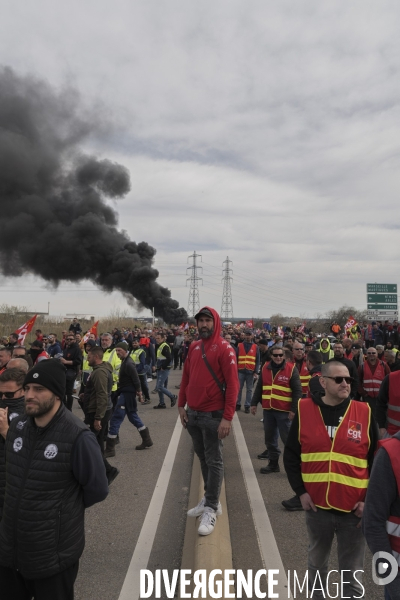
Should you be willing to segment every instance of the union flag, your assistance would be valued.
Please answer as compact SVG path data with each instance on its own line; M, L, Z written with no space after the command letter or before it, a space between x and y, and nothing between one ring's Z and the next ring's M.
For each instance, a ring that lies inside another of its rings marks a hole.
M35 323L37 316L38 315L34 315L31 319L18 328L15 332L18 336L18 345L19 345L23 346L25 341L26 335L31 332L32 329Z

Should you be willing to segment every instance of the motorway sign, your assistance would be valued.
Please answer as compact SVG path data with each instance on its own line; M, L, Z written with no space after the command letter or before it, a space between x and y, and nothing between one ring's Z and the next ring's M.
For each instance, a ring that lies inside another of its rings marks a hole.
M368 293L367 296L367 302L370 303L380 303L387 304L387 303L391 304L392 303L397 304L397 298L398 300L397 294L374 294Z
M367 308L370 310L380 311L381 310L385 311L390 310L388 311L395 310L395 312L398 308L397 302L396 304L376 304L368 303Z
M372 283L368 283L367 286L367 293L376 293L397 294L397 284L384 284Z

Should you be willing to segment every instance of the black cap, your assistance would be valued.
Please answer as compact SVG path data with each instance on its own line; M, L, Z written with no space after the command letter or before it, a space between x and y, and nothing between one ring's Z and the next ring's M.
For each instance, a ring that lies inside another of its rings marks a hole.
M214 318L214 317L211 311L207 308L202 308L194 317L197 321L201 315L205 315L211 317L213 320Z
M252 335L253 333L251 329L245 329L244 334L247 335Z
M55 394L60 399L63 401L65 396L66 382L66 370L63 364L56 359L48 359L40 362L27 372L24 382L24 386L29 383L33 383L41 385Z
M352 349L361 349L361 345L359 344L353 344L352 347Z
M260 338L259 342L258 343L263 345L268 346L268 342L270 341L264 338Z

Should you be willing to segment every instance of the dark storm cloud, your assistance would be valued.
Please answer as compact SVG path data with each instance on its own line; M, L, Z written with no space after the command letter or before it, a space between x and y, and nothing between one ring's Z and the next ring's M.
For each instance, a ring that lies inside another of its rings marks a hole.
M0 269L5 276L19 276L26 273L38 275L57 286L61 280L78 281L87 278L107 292L118 290L137 300L144 308L155 308L155 314L164 318L167 322L180 321L187 315L170 296L170 291L157 283L158 271L151 267L156 250L145 242L137 243L130 240L126 233L117 229L118 217L116 212L104 202L106 198L118 199L130 191L130 179L128 170L119 164L85 155L79 149L81 143L96 127L94 121L81 113L78 98L71 92L56 93L44 82L36 79L19 77L8 67L0 70L0 215Z

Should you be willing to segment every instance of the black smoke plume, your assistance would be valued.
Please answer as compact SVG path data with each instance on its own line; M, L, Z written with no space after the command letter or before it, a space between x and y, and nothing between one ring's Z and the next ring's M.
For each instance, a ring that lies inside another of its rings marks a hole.
M0 271L7 276L18 276L28 273L36 274L56 286L63 280L76 282L87 278L107 292L118 290L133 302L135 298L141 306L152 309L168 323L181 322L187 319L187 314L171 296L170 291L155 282L159 274L152 266L156 250L144 242L137 243L130 240L125 232L118 230L118 214L105 202L105 198L118 199L130 191L130 177L126 168L116 163L83 154L80 150L80 143L97 128L94 119L84 116L76 95L72 92L57 93L42 81L28 77L19 77L9 68L0 69Z

